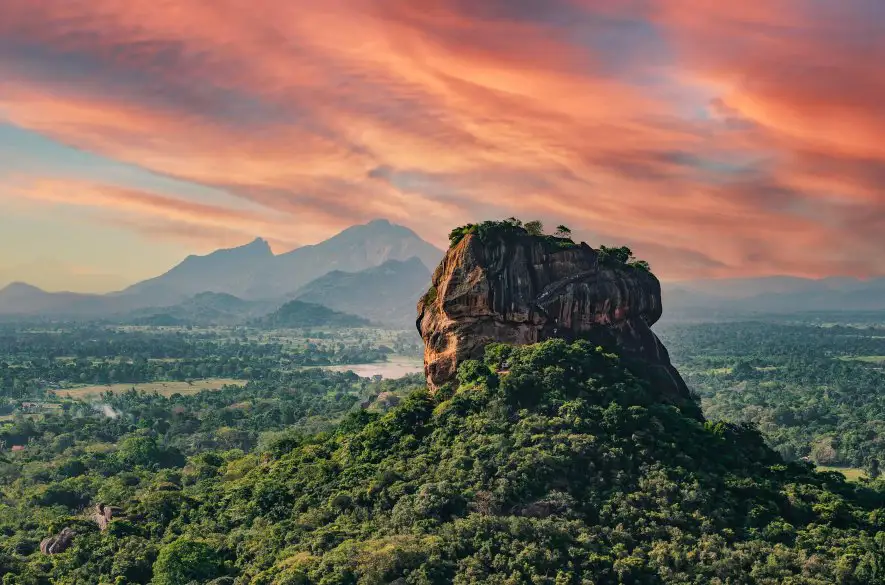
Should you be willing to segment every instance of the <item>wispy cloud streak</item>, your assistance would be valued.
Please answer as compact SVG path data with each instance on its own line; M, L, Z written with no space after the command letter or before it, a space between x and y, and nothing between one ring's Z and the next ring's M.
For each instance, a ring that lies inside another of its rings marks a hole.
M441 244L450 225L484 217L518 215L565 221L595 243L627 241L652 260L661 274L675 278L703 275L885 273L882 179L885 81L875 65L885 54L882 7L870 0L833 4L794 0L743 7L692 0L641 0L619 3L585 0L463 2L459 0L309 0L222 1L4 0L0 27L0 117L61 142L161 174L223 190L264 211L203 209L184 199L92 184L78 205L117 207L128 222L165 237L193 230L224 242L257 228L287 246L318 239L350 223L382 216L407 224ZM24 195L40 201L43 187Z

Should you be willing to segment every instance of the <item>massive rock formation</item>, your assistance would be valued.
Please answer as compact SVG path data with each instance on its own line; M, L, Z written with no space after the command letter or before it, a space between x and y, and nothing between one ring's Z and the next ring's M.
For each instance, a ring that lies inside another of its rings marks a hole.
M615 261L601 262L601 254L585 244L573 245L568 241L511 232L501 234L467 235L451 248L435 271L429 291L419 302L417 326L425 342L425 371L429 387L433 390L454 378L458 364L465 360L482 357L485 346L493 342L531 344L551 338L577 339L584 338L618 351L624 360L647 369L661 389L663 398L678 402L689 400L689 392L683 380L670 362L667 351L650 328L662 315L660 283L650 272Z

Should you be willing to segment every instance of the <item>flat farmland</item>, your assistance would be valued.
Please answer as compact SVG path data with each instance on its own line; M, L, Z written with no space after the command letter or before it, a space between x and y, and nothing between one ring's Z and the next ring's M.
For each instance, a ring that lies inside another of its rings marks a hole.
M870 355L868 356L845 356L838 358L844 361L855 361L874 364L885 364L885 356L877 355Z
M97 385L55 390L55 394L61 397L66 397L78 399L93 396L98 396L106 392L123 393L133 388L140 392L157 393L163 396L195 394L205 390L218 390L227 385L235 385L242 386L247 383L243 380L224 378L214 378L202 380L196 380L189 383L181 381L151 382L134 384L125 384Z
M824 466L816 466L816 470L821 472L828 471L841 473L848 481L858 481L861 479L868 477L865 471L861 469L848 467Z

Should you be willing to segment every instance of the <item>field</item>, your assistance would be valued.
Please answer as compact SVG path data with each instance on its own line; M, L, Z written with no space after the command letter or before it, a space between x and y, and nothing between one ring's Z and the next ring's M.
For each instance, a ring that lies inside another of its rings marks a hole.
M157 393L164 396L170 396L177 393L182 395L195 394L203 390L217 390L226 385L244 385L246 381L226 378L216 378L187 382L172 381L129 384L94 385L54 391L58 396L81 399L90 396L97 396L109 391L116 393L122 393L134 388L139 391L150 393Z
M873 355L868 356L845 356L838 359L845 361L856 361L868 363L879 364L885 364L885 356Z
M866 474L862 469L846 467L819 466L816 467L817 471L832 471L840 473L849 481L857 481L868 476Z

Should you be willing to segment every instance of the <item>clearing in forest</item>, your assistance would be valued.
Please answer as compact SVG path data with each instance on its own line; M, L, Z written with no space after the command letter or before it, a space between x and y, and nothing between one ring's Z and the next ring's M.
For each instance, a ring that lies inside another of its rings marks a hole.
M123 393L133 388L140 391L151 393L156 392L164 396L169 396L177 393L182 395L195 394L204 390L218 390L227 385L245 385L246 381L227 378L213 378L201 380L195 380L191 382L177 381L162 381L142 383L127 383L104 385L97 385L57 390L54 391L59 397L81 398L100 395L108 391L115 393Z

